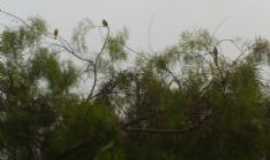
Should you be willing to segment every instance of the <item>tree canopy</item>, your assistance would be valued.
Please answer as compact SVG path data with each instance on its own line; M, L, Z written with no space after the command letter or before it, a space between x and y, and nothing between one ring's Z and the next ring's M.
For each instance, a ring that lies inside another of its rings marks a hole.
M176 160L180 159L189 160L207 159L234 160L247 160L270 159L270 144L269 127L270 117L269 84L265 78L270 56L270 42L262 37L248 43L241 43L231 39L218 39L206 30L187 31L181 34L179 40L175 45L157 53L138 52L127 46L128 32L124 30L113 34L110 29L110 23L104 20L98 25L94 25L89 19L84 19L74 30L71 40L64 39L58 30L50 31L45 21L37 17L24 20L16 18L24 23L18 26L7 27L1 31L0 42L0 153L1 159L14 160L90 160ZM87 44L87 36L89 32L100 28L103 34L104 41L97 51L91 50ZM234 59L225 56L229 51L223 48L223 43L229 43L238 50L238 56Z

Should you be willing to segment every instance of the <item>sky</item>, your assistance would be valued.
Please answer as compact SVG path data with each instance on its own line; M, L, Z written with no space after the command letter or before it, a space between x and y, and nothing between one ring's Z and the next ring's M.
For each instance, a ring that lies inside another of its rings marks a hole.
M270 39L270 0L0 0L0 8L24 18L31 16L41 16L46 20L52 30L59 27L60 33L68 35L80 20L87 17L97 24L99 24L103 18L108 21L113 31L118 31L125 27L129 30L129 37L128 45L137 50L160 50L176 43L179 38L180 33L187 30L202 28L208 29L210 32L214 32L218 26L220 26L216 35L219 39L240 37L245 38L252 39L258 36L263 36Z

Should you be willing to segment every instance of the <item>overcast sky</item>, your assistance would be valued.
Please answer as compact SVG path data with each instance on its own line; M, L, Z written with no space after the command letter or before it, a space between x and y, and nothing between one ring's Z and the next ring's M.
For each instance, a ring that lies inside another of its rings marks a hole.
M130 35L129 45L136 49L149 49L148 39L150 39L151 45L156 49L161 49L176 42L181 32L182 31L201 27L214 31L217 26L224 21L223 25L219 30L217 35L219 38L238 37L251 38L260 35L270 38L270 0L0 0L0 6L1 8L24 18L30 16L38 15L42 17L47 21L51 28L59 28L63 33L70 32L77 22L83 18L88 17L96 23L100 23L103 18L107 19L114 31L119 30L124 27L128 28Z

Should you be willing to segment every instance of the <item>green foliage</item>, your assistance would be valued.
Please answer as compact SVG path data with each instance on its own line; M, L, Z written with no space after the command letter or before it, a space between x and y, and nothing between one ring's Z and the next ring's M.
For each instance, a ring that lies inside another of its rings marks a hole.
M215 46L216 40L212 37L208 31L201 29L200 29L192 32L189 31L181 33L180 39L178 45L178 52L174 52L178 54L178 56L182 57L183 61L187 63L192 63L195 61L202 61L204 57L202 55L208 52Z
M38 18L32 18L31 20L30 18L31 24L31 26L22 26L16 31L10 29L6 30L5 29L1 35L0 52L4 53L5 54L13 54L15 57L20 55L16 55L22 53L23 49L30 46L35 42L38 42L40 39L46 32L47 31L46 26L44 21Z
M55 53L52 48L46 47L42 44L47 38L47 28L44 21L38 18L31 18L28 25L7 29L2 32L0 42L0 154L5 156L9 160L41 160L53 159L82 160L86 159L101 160L170 160L183 159L187 160L204 159L236 160L243 159L255 160L260 159L269 159L270 155L269 148L270 144L269 133L269 89L263 80L260 64L268 54L269 46L267 39L257 39L245 55L233 62L229 61L220 51L218 58L218 63L213 60L212 49L221 44L205 30L198 30L194 32L184 32L181 36L178 44L165 50L157 55L151 56L138 57L134 67L129 61L126 46L128 36L126 31L113 34L108 27L108 36L104 43L104 50L100 51L96 57L84 58L81 53L88 53L86 41L86 34L95 26L88 20L82 21L74 32L71 45L63 46L66 52ZM62 59L67 51L77 58L87 64L87 71L79 72L81 66L70 60ZM77 87L84 83L84 72L90 73L89 80L94 83L94 90L83 85L83 89ZM128 63L129 68L120 65L120 61ZM90 91L94 93L83 94L82 91Z
M269 61L270 63L270 48L269 41L267 39L261 38L257 38L254 43L251 48L252 48L251 50L250 57L251 57L257 62L267 63L270 64Z
M124 32L120 32L113 36L109 37L108 42L107 48L109 53L110 58L112 61L125 60L126 60L127 56L127 54L124 47L125 47L127 39L128 39L128 34L126 30L122 31Z
M53 159L59 157L57 156L70 159L75 158L82 157L82 159L89 157L94 157L100 148L110 141L116 138L116 132L117 134L115 119L113 115L103 106L97 105L76 104L72 105L64 106L60 124L50 136L50 154L55 156L50 157ZM68 149L75 152L66 152L70 150ZM71 149L77 147L78 149Z
M75 49L81 53L86 53L88 52L88 48L86 42L86 37L90 30L94 28L94 26L92 22L88 19L84 19L84 20L80 22L76 28L74 29L72 37L72 43Z
M65 67L60 67L60 65L56 56L52 54L49 53L48 49L44 48L40 48L36 53L35 57L33 58L31 62L32 64L31 69L31 73L33 80L39 80L40 78L44 78L48 81L49 87L50 90L56 94L59 94L63 92L68 90L75 83L76 83L78 75L75 68L73 66L71 62L67 62L66 64L61 64Z

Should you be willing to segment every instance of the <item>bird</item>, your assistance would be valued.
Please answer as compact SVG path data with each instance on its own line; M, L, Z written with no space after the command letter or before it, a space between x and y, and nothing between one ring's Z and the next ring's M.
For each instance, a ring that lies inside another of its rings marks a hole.
M103 27L108 27L108 22L104 19L103 18L102 23Z
M218 64L218 51L217 47L214 47L213 52L213 56L215 65L217 66Z
M54 39L57 39L59 33L58 29L55 29L54 32Z

